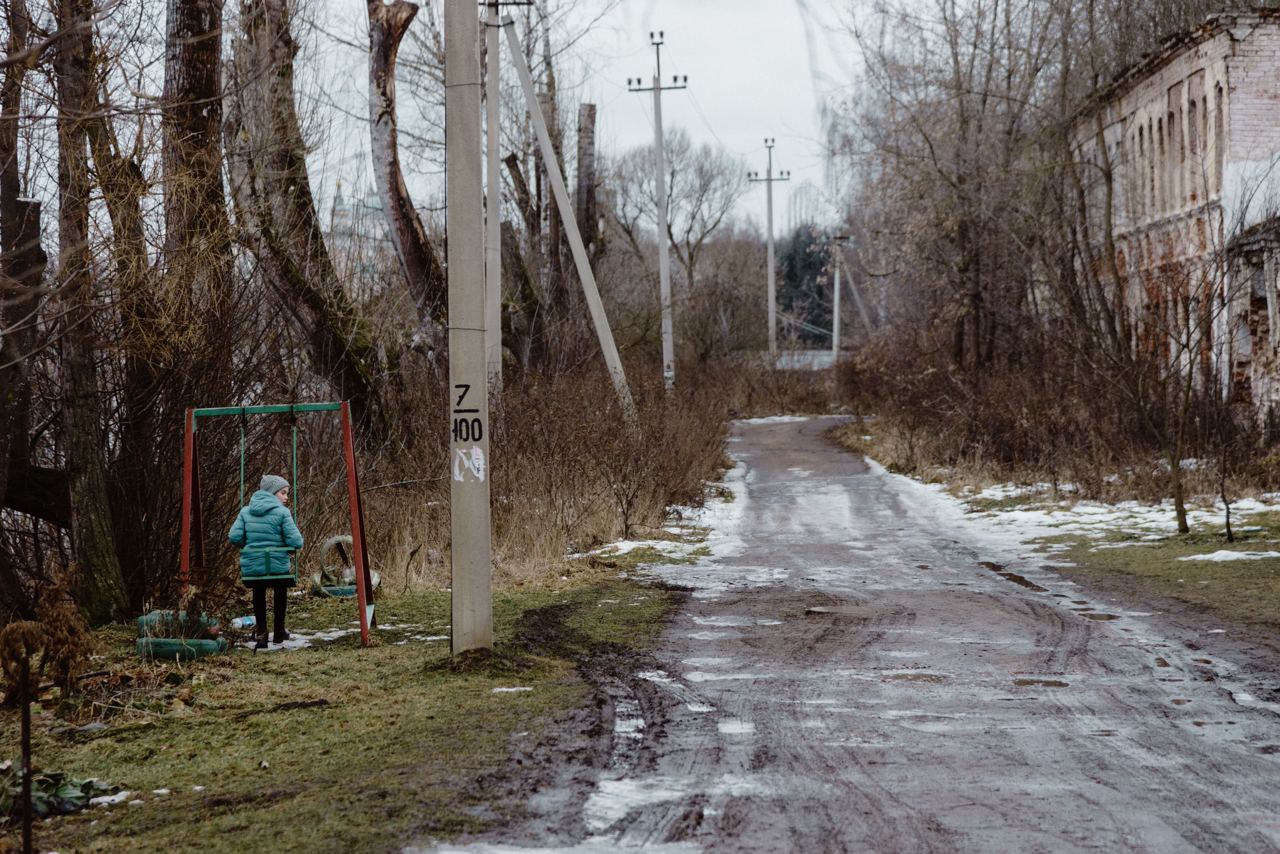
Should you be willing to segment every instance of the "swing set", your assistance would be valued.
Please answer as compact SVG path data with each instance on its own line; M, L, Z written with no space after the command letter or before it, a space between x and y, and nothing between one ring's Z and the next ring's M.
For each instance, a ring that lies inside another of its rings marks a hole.
M325 412L339 412L341 421L347 485L361 642L362 646L369 646L371 629L376 627L373 585L366 544L363 508L355 459L355 448L349 402L333 402L235 407L191 408L186 411L183 453L183 483L180 572L179 579L184 598L190 587L192 565L205 572L204 532L198 459L200 419L235 417L240 418L240 507L245 505L247 422L248 416L287 415L291 417L292 483L295 499L298 495L298 415ZM298 559L295 552L292 562L292 574L297 577Z

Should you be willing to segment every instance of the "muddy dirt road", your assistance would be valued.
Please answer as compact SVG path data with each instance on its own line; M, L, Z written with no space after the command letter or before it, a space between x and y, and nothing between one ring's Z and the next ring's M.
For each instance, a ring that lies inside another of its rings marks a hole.
M737 499L717 511L709 558L697 565L659 569L660 577L695 590L659 647L657 667L616 688L612 755L577 809L588 838L579 850L643 847L659 850L862 851L1280 850L1280 708L1266 701L1255 672L1161 630L1160 616L1110 607L1055 573L1045 558L987 532L925 487L891 475L823 439L831 420L740 423L729 450L740 465L729 477ZM564 839L539 841L544 847L575 847Z

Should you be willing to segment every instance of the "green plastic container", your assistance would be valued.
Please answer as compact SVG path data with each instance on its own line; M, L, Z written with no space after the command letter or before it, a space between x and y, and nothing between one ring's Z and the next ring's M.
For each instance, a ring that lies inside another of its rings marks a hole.
M155 610L137 618L138 637L142 638L151 637L184 637L196 639L217 639L220 633L219 623L206 614L194 615L185 611L175 612L171 610Z
M228 646L226 639L222 638L212 639L195 639L156 637L141 637L136 640L136 649L139 656L146 659L188 661L219 653L225 652Z

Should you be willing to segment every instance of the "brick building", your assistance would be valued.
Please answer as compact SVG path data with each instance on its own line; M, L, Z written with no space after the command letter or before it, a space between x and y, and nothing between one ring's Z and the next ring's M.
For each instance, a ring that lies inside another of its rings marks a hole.
M1191 32L1178 35L1095 95L1077 123L1075 136L1098 272L1114 270L1122 282L1136 346L1158 347L1205 383L1217 383L1234 398L1253 402L1262 416L1280 406L1280 297L1276 292L1280 270L1280 35L1280 11L1217 14ZM1109 217L1115 252L1104 249Z

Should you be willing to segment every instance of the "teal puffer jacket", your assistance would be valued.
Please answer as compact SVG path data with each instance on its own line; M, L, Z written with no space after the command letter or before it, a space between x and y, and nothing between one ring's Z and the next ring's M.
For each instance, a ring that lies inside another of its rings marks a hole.
M288 508L273 494L260 490L254 493L248 505L240 511L228 535L230 542L241 547L240 564L242 581L295 581L290 564L290 553L303 547L303 538Z

